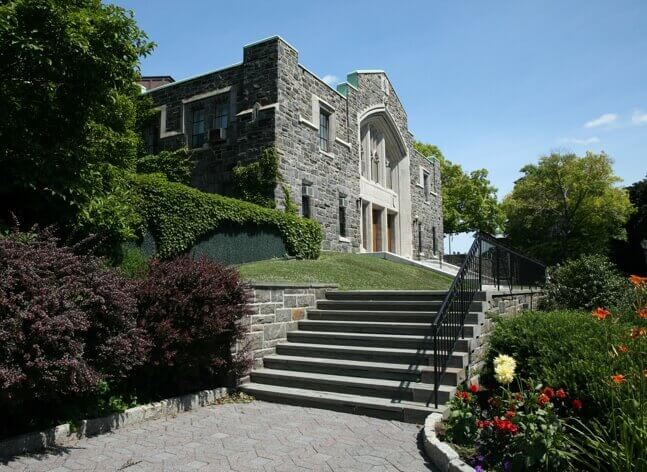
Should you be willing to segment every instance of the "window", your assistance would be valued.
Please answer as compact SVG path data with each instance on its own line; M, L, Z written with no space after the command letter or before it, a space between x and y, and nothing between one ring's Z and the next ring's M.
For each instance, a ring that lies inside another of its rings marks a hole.
M430 196L430 175L428 171L423 171L423 186L425 198L425 201L429 202Z
M348 197L342 195L339 199L339 235L342 237L346 237L347 235L346 210Z
M423 226L421 222L418 222L418 251L419 255L423 255L423 242L422 244L423 236Z
M204 108L198 108L193 110L192 115L192 130L191 147L194 148L200 147L204 144L205 140L205 115Z
M437 254L438 252L437 239L436 230L436 226L432 227L432 246L433 254Z
M156 154L159 149L160 127L160 118L159 114L156 118L155 122L146 127L144 134L144 139L146 146L148 154Z
M326 111L320 108L319 129L319 146L322 151L329 152L330 123L330 114Z
M386 168L385 173L386 173L385 178L386 176L386 187L389 189L393 189L393 181L391 163L387 158L385 164Z
M220 101L215 104L213 126L215 128L222 128L226 129L228 127L229 105L228 101Z

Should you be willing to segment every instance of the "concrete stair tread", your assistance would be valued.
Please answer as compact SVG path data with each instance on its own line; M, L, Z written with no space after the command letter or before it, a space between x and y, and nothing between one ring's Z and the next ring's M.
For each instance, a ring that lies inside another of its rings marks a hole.
M364 413L368 410L379 410L392 413L402 413L406 410L413 413L417 422L422 422L427 415L434 412L444 413L447 408L444 404L437 409L419 402L407 401L393 401L388 398L369 397L360 395L304 389L256 383L252 382L242 385L240 389L253 396L261 396L261 399L270 400L279 400L308 401L322 407L333 406L344 406L353 409L359 409L360 413ZM406 413L401 420L407 420Z
M289 362L300 362L305 363L326 365L332 368L337 367L349 367L370 370L381 370L400 371L410 373L420 373L424 371L433 371L433 366L404 364L377 362L325 358L296 356L292 356L277 354L270 354L263 359L278 360ZM445 372L452 373L459 373L465 370L463 368L447 367Z
M271 376L280 377L284 379L305 379L314 380L329 384L341 384L372 387L376 387L385 389L409 389L422 390L432 393L435 385L426 383L407 381L390 380L375 378L368 378L330 374L316 373L286 370L262 368L252 371L252 380L255 376ZM454 393L455 387L444 385L440 385L439 391Z
M432 326L430 323L420 322L404 322L382 321L366 321L350 320L346 321L342 320L319 320L317 319L313 320L309 319L307 320L301 320L299 324L308 324L326 326L332 326L339 325L340 329L345 326L352 327L371 326L380 327L384 327L385 329L397 327L418 329L422 330L426 328L432 331ZM465 323L464 326L478 326L477 324L469 323Z
M309 348L352 351L361 352L376 352L388 354L424 355L434 355L434 349L426 349L422 350L418 349L394 348L386 347L360 346L346 345L324 344L288 342L286 343L280 343L276 346L286 346L304 348ZM454 352L455 355L467 355L468 353L464 351L456 350ZM444 353L442 350L440 354Z

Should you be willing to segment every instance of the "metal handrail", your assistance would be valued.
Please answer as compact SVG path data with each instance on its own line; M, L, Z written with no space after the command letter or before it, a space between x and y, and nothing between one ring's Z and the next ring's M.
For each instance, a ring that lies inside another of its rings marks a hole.
M464 322L477 292L481 291L485 282L500 289L502 280L506 282L511 292L514 287L528 287L541 285L545 280L545 265L539 261L523 254L487 233L478 232L465 258L444 299L433 324L434 402L438 409L439 388L459 338L463 336Z

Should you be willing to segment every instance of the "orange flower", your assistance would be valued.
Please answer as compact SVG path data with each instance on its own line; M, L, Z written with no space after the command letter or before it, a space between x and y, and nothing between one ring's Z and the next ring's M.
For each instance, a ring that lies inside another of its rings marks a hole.
M631 329L630 334L633 339L636 339L642 336L647 334L647 329L642 327L635 327Z
M643 319L647 319L647 308L644 308L638 312L639 317Z
M541 406L543 406L550 402L550 398L545 394L543 393L541 394L540 394L537 400L537 403Z
M630 350L629 349L626 345L622 344L617 347L618 352L622 353L626 353Z
M620 384L626 381L625 376L626 375L621 374L617 374L610 377L615 384Z
M646 378L647 378L647 369L644 369L643 373Z
M598 307L597 309L592 312L592 316L598 319L599 320L603 320L609 316L611 316L611 314L609 310L602 308Z
M645 284L647 284L647 277L643 277L636 275L632 275L629 277L629 281L636 287L640 287Z

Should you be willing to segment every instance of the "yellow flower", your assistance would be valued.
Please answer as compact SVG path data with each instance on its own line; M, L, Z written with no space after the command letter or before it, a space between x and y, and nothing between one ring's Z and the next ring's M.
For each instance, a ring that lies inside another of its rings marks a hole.
M516 361L510 356L502 354L496 357L493 362L494 364L495 377L498 382L504 384L508 384L513 381L516 367Z

